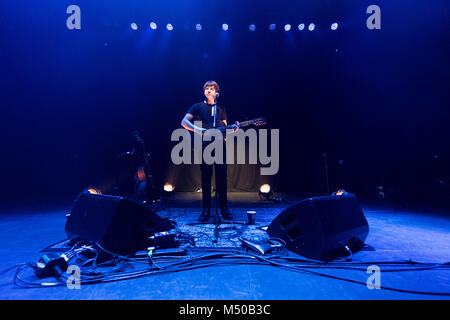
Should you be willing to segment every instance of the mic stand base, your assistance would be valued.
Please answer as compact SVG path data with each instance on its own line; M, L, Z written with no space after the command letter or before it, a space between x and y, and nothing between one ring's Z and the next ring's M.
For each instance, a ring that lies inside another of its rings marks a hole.
M216 243L218 242L220 225L221 223L221 219L218 210L218 200L217 189L216 187L215 194L215 209L214 222L215 226L214 233L214 238L213 242Z

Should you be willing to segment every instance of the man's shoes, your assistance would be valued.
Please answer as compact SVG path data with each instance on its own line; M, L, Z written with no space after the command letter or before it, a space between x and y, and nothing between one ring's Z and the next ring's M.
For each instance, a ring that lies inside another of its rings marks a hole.
M226 220L232 220L233 218L232 214L231 213L228 208L229 207L225 207L221 209L221 216Z
M208 220L210 216L210 210L208 209L203 209L202 213L201 214L198 219L199 221L204 222Z

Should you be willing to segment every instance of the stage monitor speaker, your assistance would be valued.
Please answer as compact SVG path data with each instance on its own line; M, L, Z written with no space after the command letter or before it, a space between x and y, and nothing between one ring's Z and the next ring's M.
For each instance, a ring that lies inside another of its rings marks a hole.
M270 237L275 237L283 239L286 243L287 249L310 258L326 261L330 261L340 256L345 256L358 251L364 246L364 242L369 232L369 227L366 219L355 196L351 194L347 195L315 197L302 200L295 205L286 209L277 216L268 227L267 231Z
M122 255L130 253L146 245L148 237L158 232L171 230L175 225L172 221L159 217L156 213L144 206L127 198L105 195L81 193L78 197L72 210L66 221L65 230L69 238L73 239L86 240L99 243L106 250Z

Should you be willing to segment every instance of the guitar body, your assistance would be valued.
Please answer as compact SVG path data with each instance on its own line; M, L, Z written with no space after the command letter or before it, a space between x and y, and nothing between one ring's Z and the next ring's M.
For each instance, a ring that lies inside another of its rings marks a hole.
M142 139L137 131L135 131L135 136L138 142L142 144L144 162L143 165L138 168L135 175L135 194L138 201L143 202L151 202L157 199L157 194L156 190L154 186L153 179L150 168L150 162L147 155L145 145Z
M139 167L136 173L136 178L138 182L146 182L147 178L147 174L145 168L145 166Z

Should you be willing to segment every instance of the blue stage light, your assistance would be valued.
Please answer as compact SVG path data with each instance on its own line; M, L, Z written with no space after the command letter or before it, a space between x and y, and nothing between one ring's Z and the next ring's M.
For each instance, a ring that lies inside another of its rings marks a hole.
M138 28L137 24L135 23L131 23L131 27L133 30L137 30Z
M202 31L202 25L200 24L196 24L196 30L200 31L201 29Z
M333 23L331 26L331 30L336 30L338 27L338 23Z
M310 23L308 27L309 31L313 31L315 28L315 24L314 23Z
M170 24L167 24L166 28L168 29L166 30L172 31L173 29L173 28L172 24L168 23Z
M284 28L285 31L290 31L291 29L291 25L290 24L286 24Z
M272 31L274 31L276 28L276 24L273 23L269 25L269 29Z
M298 25L298 30L302 31L303 29L304 31L305 26L306 25L302 23Z
M222 26L222 28L224 31L228 30L229 27L227 23L226 25L225 22Z
M154 30L158 27L157 26L155 22L151 22L150 24L150 28Z
M256 27L254 24L252 24L249 26L249 30L251 31L255 31Z

